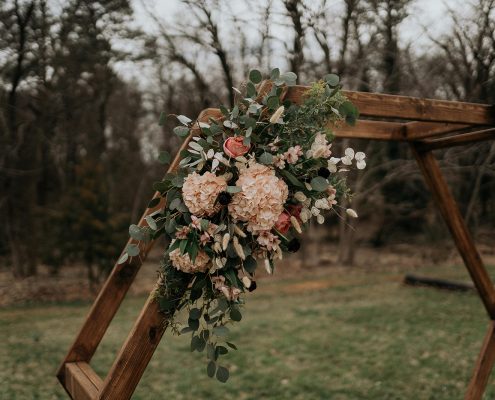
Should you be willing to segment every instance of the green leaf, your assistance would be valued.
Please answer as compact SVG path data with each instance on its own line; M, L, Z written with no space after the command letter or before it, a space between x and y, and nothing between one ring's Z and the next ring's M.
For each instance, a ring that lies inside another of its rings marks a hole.
M219 355L223 355L228 354L228 349L226 347L222 346L217 346L216 349L216 353Z
M208 229L209 225L209 220L205 219L201 219L200 224L201 229L202 231L206 231Z
M216 364L214 361L210 361L207 365L207 375L211 378L213 378L215 376L216 368Z
M129 228L129 233L130 237L134 239L139 241L144 240L144 235L140 227L134 224L132 224Z
M246 93L247 97L253 98L256 97L257 93L256 89L253 83L252 82L248 82L246 86Z
M139 247L135 244L129 244L126 249L128 255L132 257L137 256L140 252L140 251Z
M170 186L170 183L168 182L160 181L162 182L157 182L153 183L153 189L161 193L163 193L169 190Z
M161 112L159 118L159 123L158 121L159 126L163 126L165 124L166 118L167 117L165 113L166 112Z
M276 96L270 96L267 100L266 105L271 109L275 109L279 107L279 98Z
M181 240L179 247L181 255L184 255L185 253L186 247L188 243L188 240Z
M160 197L156 197L152 199L148 204L147 208L153 208L157 206L160 202Z
M262 75L260 71L255 69L254 69L249 72L249 80L255 84L257 84L261 82L262 80Z
M215 346L212 344L208 343L206 348L207 352L207 358L210 360L216 361L217 357L215 350Z
M259 158L259 162L266 165L269 165L273 163L273 155L267 152L264 152Z
M251 274L253 274L255 271L257 267L257 262L255 258L251 256L247 256L243 263L244 269Z
M231 117L232 119L236 119L239 115L239 108L236 104L236 107L235 105L231 112Z
M161 151L158 157L158 161L162 164L169 164L171 160L171 156L169 152L165 151Z
M188 324L191 329L195 331L199 328L199 320L195 319L190 319L189 317L188 322Z
M149 227L153 230L157 230L157 225L155 221L152 217L148 215L145 219L148 224Z
M190 131L188 127L184 126L178 126L174 128L173 131L176 135L180 137L184 137L188 136Z
M230 312L230 318L234 321L238 322L242 320L242 315L240 311L236 308L233 308Z
M202 313L201 309L197 308L192 308L189 313L189 318L195 320L201 319L200 318Z
M289 86L295 85L295 84L297 80L297 76L295 73L291 72L287 72L280 75L279 80L280 80L284 82Z
M175 232L177 225L175 219L171 218L167 220L165 226L165 231L169 234L171 234Z
M286 170L280 170L279 172L288 179L288 180L292 185L303 188L305 187L295 176L288 171Z
M224 337L228 336L229 332L229 330L227 327L223 326L217 326L213 328L213 334L214 334L220 337Z
M194 331L188 326L186 327L184 327L180 332L181 336L183 334L189 333Z
M280 76L280 72L279 68L273 68L270 74L270 78L271 80L275 80L279 78Z
M324 178L320 176L316 176L318 177L313 178L310 183L313 190L320 192L321 192L325 191L328 187L329 186L329 182Z
M226 342L227 345L231 348L235 350L237 350L237 348L234 344L230 342Z
M229 378L229 372L227 368L220 366L219 366L216 373L216 377L221 383L225 383Z
M226 192L227 191L229 193L237 193L241 191L242 189L241 187L237 186L227 186Z
M334 87L338 85L340 80L339 76L335 74L328 74L323 77L323 78L328 84L329 86Z
M184 180L184 176L178 175L174 177L171 182L172 182L173 186L176 187L181 188L183 185Z
M128 260L129 256L126 252L122 254L117 263L119 264L123 264L124 263Z

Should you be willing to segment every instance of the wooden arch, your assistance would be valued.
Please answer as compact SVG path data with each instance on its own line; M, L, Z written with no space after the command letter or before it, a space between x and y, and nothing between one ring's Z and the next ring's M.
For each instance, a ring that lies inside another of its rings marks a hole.
M343 92L360 109L360 118L356 126L336 129L336 137L407 142L411 148L436 204L452 235L458 250L475 285L489 317L488 329L469 384L465 396L465 400L478 400L482 398L495 360L495 289L444 178L432 150L461 145L478 141L495 139L495 106L469 103L424 99L392 95L357 92ZM113 399L125 400L131 397L166 328L167 317L160 314L156 303L150 295L107 375L103 380L94 372L89 363L153 243L141 252L142 257L133 257L123 264L116 264L95 301L79 333L56 373L58 378L73 400ZM294 102L301 102L302 94L308 88L303 86L292 86L285 96ZM210 117L218 116L219 111L215 109L205 109L197 120L207 122ZM163 202L151 209L147 209L139 222L139 226L146 226L145 216L164 206ZM176 170L179 161L179 152L168 171ZM182 149L186 148L190 137L183 142Z

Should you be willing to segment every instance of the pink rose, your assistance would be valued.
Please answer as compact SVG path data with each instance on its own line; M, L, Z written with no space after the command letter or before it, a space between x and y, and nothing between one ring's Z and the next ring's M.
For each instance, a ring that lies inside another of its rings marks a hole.
M290 228L291 227L291 223L290 219L291 215L290 214L286 212L282 212L279 216L277 221L274 226L276 230L283 234L286 234Z
M245 154L249 151L250 147L243 144L244 137L240 136L236 136L234 137L230 137L226 139L223 145L224 152L230 157L236 158Z

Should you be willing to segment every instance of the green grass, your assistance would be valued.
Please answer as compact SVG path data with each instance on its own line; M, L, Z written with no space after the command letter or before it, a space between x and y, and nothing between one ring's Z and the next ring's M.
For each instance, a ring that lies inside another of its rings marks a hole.
M401 286L399 280L401 274L384 272L375 273L357 272L347 275L330 270L318 278L327 282L330 287L305 290L294 286L302 279L263 280L260 291L247 297L243 321L232 329L232 340L239 346L239 350L224 358L231 371L231 377L226 385L206 377L204 355L188 351L188 338L165 335L134 395L133 399L295 399L436 399L461 399L487 326L487 320L480 301L474 293L455 293L426 288L410 288ZM4 309L0 311L0 399L65 399L66 395L54 378L54 372L81 324L90 304L73 304L37 305ZM123 341L144 302L144 298L129 298L111 326L92 363L95 370L103 376L110 366L115 353ZM461 277L460 267L438 270L438 276ZM317 280L306 273L303 282L313 283ZM495 398L493 386L486 398Z

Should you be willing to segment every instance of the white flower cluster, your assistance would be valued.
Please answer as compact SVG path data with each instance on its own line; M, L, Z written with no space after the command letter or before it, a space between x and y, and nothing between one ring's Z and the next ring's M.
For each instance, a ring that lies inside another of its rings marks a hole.
M351 166L354 159L356 162L356 168L360 170L364 169L366 166L366 162L365 160L366 156L364 152L356 152L351 148L346 148L344 153L344 157L339 158L335 157L331 157L328 161L328 167L329 171L333 173L337 172L338 168L338 164L341 163L346 166Z

